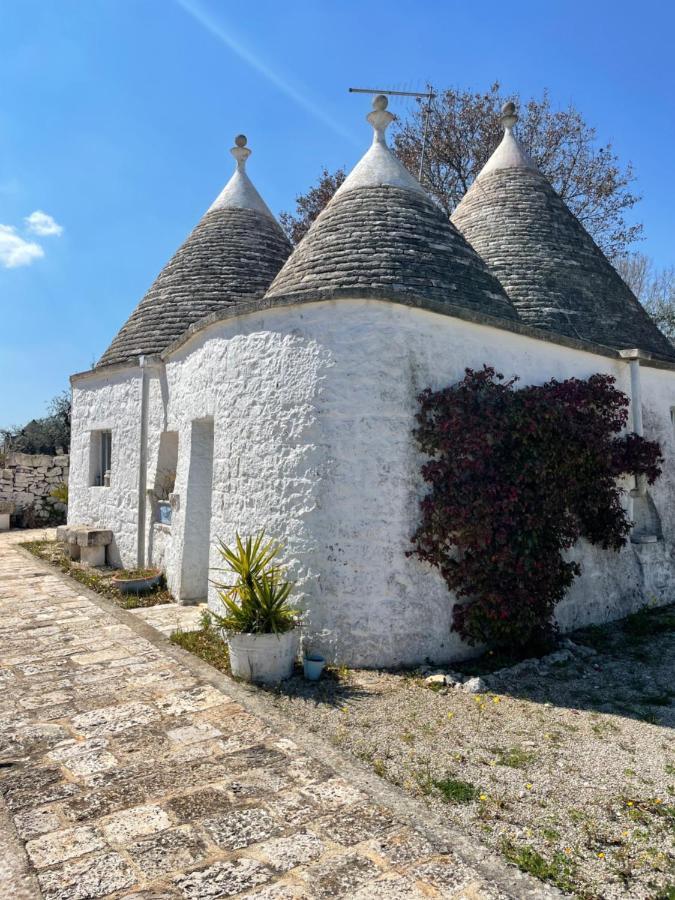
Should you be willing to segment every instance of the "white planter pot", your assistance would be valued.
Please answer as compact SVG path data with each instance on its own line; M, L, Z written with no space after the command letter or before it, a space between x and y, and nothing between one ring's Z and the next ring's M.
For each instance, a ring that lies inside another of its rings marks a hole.
M248 681L268 683L277 683L291 676L295 659L298 652L299 630L297 628L280 635L272 634L227 634L227 640L229 648L231 670L233 675Z

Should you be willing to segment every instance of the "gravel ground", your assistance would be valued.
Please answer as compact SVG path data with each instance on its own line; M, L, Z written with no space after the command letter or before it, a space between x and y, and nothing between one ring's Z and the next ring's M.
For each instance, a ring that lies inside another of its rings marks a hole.
M673 854L675 806L675 607L636 615L609 627L588 629L572 636L579 649L566 661L545 665L521 666L512 676L492 676L490 693L470 694L456 688L426 684L424 672L406 673L360 670L334 673L315 686L295 677L269 696L277 709L371 766L376 773L445 812L449 821L503 852L515 864L581 898L675 898L675 858Z

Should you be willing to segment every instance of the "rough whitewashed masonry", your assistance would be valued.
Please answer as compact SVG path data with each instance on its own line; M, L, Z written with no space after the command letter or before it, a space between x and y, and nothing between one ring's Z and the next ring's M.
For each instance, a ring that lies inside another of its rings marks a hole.
M640 401L645 436L660 441L666 460L664 475L646 496L625 496L636 524L632 541L617 555L583 544L573 550L583 572L556 612L562 628L615 618L649 601L666 602L675 572L675 442L671 410L675 405L675 356L629 292L605 310L602 292L571 290L568 306L596 305L578 316L576 328L596 319L607 323L599 344L597 334L571 335L542 313L535 328L522 319L520 296L512 296L494 259L485 260L433 204L387 148L383 134L391 117L381 97L369 117L375 131L373 145L287 261L279 243L268 256L264 287L259 281L259 232L249 214L266 218L267 233L277 225L244 171L242 138L234 149L238 169L217 202L229 213L202 276L206 288L234 251L250 240L252 274L246 285L241 268L230 288L221 281L208 314L196 322L181 282L149 293L157 303L147 317L143 301L133 316L135 353L121 359L130 345L118 336L97 368L73 377L73 426L69 522L113 529L112 560L126 566L154 563L164 568L171 590L182 603L206 598L217 604L210 568L218 564L213 540L263 529L284 541L311 642L342 662L374 666L457 659L469 651L450 628L453 600L439 574L408 554L424 487L412 432L419 390L456 383L468 367L491 365L527 384L603 372L615 376L619 388ZM513 136L506 111L507 138L485 170L520 179L524 156ZM111 432L110 484L96 484L100 434ZM599 278L609 265L597 247L584 248L583 270ZM534 271L522 268L528 295L552 305ZM172 318L171 334L159 335L154 324L163 302ZM482 217L497 241L505 219ZM159 508L171 505L171 523L159 522ZM193 269L191 290L200 291L200 280Z

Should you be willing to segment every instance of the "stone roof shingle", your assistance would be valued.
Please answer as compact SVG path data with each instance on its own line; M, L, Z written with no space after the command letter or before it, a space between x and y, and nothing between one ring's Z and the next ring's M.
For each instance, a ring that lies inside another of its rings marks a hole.
M660 331L588 233L548 182L522 151L507 124L504 139L452 215L452 221L483 259L503 286L524 322L532 326L617 349L637 348L671 358L675 356L675 349ZM513 109L509 117L513 125L516 119Z
M451 224L444 213L424 194L391 185L361 186L339 194L321 214L274 280L266 296L271 299L292 296L311 296L317 299L338 296L354 298L412 298L449 303L504 318L519 318L500 284L477 254Z
M291 251L290 243L244 171L244 163L250 152L245 146L245 138L239 135L233 152L238 161L237 169L227 186L159 275L101 358L97 366L129 362L143 355L160 354L194 323L214 312L261 298Z
M496 317L517 319L518 315L501 286L478 255L387 147L384 131L394 118L387 110L387 97L381 96L374 99L373 110L367 117L374 129L373 143L310 229L276 277L266 295L267 299L313 298L317 300L336 297L414 300L418 303L433 301L474 310Z

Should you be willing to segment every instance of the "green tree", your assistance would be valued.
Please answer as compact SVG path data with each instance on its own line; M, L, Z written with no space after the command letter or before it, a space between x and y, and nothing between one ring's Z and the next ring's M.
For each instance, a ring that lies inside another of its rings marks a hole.
M659 269L647 255L637 252L623 256L614 261L618 272L644 306L657 325L670 341L675 343L675 266L669 266Z
M12 450L28 453L40 453L55 454L60 448L68 453L70 442L71 418L71 405L70 392L62 391L49 402L47 407L48 415L42 418L30 420L25 426L15 426L0 430L0 437L6 450Z

